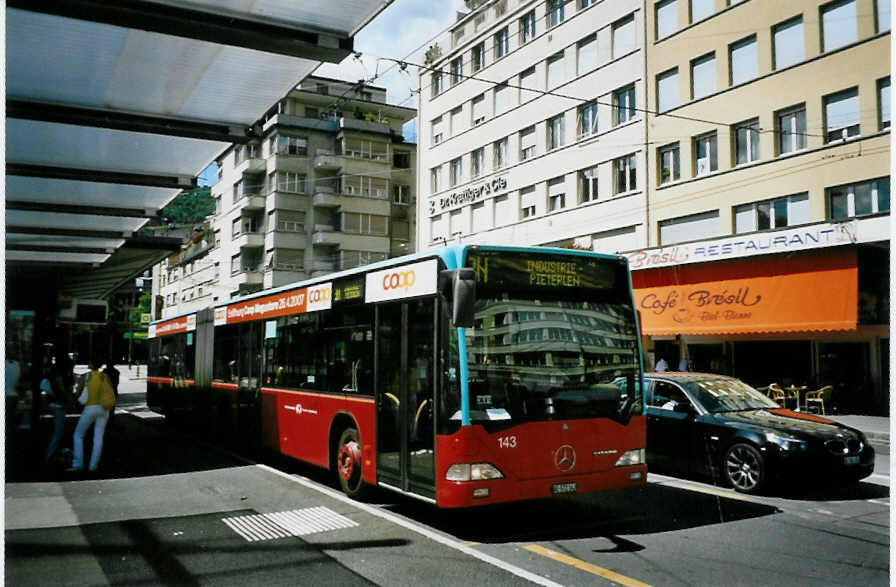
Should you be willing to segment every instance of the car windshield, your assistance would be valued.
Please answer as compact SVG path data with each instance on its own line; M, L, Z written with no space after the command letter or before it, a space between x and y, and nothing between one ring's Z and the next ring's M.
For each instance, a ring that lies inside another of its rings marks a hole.
M757 409L767 409L780 408L778 404L740 380L727 378L719 378L717 379L707 379L688 383L688 387L694 397L707 411L711 413Z

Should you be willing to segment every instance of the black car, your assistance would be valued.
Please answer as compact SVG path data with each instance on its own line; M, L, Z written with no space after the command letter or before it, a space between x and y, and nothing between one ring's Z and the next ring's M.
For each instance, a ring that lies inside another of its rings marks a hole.
M839 482L853 483L872 474L874 466L874 451L862 432L819 416L784 409L761 393L736 378L714 374L696 373L649 373L644 375L644 396L647 407L647 460L649 468L723 480L740 492L755 493L773 480Z

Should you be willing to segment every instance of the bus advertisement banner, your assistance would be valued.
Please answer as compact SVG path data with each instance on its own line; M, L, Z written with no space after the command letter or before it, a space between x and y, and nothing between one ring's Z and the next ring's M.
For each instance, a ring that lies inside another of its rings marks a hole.
M332 283L326 283L235 303L215 309L214 322L216 326L255 320L267 319L282 316L329 309L332 302Z
M180 317L155 324L149 326L147 337L152 338L182 333L196 330L196 314L189 315Z
M438 266L436 258L427 261L394 267L384 270L368 273L366 277L365 291L365 301L369 303L416 297L436 293L438 278Z

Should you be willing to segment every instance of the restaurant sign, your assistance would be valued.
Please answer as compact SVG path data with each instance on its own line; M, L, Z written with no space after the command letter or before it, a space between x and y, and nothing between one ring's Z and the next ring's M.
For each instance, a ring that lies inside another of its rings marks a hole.
M783 230L750 234L636 251L622 254L628 258L631 270L635 270L737 258L766 254L789 252L841 245L854 242L856 231L855 221L839 223L824 223Z
M477 201L492 193L506 189L507 183L505 177L497 177L466 188L464 190L453 192L447 195L434 197L429 200L429 215L431 216L442 212L450 208Z

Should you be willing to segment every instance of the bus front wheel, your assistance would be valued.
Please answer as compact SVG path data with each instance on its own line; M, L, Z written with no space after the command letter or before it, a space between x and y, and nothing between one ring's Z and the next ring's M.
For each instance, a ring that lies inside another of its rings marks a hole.
M353 428L348 428L341 434L339 442L336 463L338 476L341 488L347 496L357 499L362 496L364 488L362 477L362 457L358 431Z

